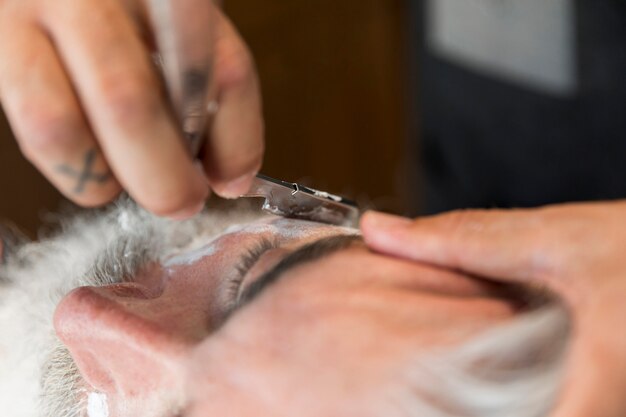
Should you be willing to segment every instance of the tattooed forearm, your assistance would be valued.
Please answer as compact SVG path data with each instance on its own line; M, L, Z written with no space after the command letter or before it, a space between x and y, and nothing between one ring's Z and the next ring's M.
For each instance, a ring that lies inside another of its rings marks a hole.
M111 179L111 175L109 171L100 173L93 171L93 167L97 154L97 149L92 149L87 151L83 160L83 165L81 169L76 169L66 164L64 164L57 166L57 171L76 180L76 185L73 191L75 194L79 194L83 193L88 183L93 182L99 184L103 184Z

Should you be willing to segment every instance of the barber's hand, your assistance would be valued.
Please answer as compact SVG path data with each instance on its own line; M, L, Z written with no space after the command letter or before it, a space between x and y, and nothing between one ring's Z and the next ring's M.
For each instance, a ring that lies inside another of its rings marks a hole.
M145 4L138 0L0 0L0 99L24 154L57 188L76 203L87 206L96 206L111 201L123 188L140 204L157 214L174 217L187 217L199 211L211 188L224 197L235 197L247 191L254 175L260 167L263 153L263 126L259 88L252 58L246 46L232 25L220 12L216 10L215 79L219 108L212 122L203 170L193 164L167 103L151 58L153 37L148 28Z
M561 297L571 310L574 324L573 337L564 390L552 417L622 417L626 415L626 202L561 205L532 210L490 211L461 211L413 221L372 212L365 214L361 225L365 240L371 249L392 255L454 269L504 282L519 282L546 287Z

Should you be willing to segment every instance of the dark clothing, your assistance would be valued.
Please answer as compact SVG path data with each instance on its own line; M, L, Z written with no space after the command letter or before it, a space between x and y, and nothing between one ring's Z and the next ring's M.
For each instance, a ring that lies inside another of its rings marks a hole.
M524 207L571 201L626 198L626 2L621 0L575 1L575 16L578 84L575 92L568 96L553 95L485 75L433 54L422 41L419 50L421 132L420 161L412 164L422 168L423 193L421 213L431 213L466 207ZM415 10L416 26L423 17L420 10Z

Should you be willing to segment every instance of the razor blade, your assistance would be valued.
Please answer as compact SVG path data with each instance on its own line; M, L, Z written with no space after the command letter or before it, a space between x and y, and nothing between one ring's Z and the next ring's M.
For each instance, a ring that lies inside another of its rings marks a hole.
M360 211L355 203L342 197L314 189L295 183L286 182L259 174L254 179L250 191L241 197L259 197L265 199L262 209L270 213L284 217L313 221L340 226L357 227L360 215Z

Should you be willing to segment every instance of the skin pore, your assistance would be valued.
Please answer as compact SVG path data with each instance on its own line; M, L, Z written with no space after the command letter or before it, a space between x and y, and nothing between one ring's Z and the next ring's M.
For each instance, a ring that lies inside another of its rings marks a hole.
M266 218L244 225L231 227L199 248L144 267L130 281L101 287L84 287L73 291L60 304L55 315L55 326L84 378L85 392L105 394L110 417L141 415L145 417L222 415L239 416L402 415L392 394L406 390L405 371L419 354L458 345L488 328L511 321L520 310L519 299L509 297L497 285L370 252L352 230L293 220Z

